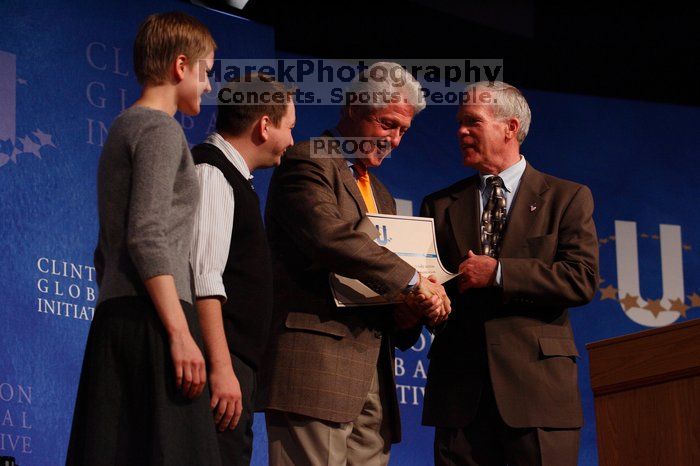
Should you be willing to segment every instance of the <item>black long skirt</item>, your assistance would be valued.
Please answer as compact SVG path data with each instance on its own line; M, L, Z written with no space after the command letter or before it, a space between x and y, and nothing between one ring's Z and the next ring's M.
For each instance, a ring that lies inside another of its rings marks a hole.
M89 333L78 391L66 464L71 466L178 465L208 465L217 466L221 465L214 423L209 405L210 401L208 385L200 396L190 401L177 389L167 334L150 300L144 297L122 297L108 300L97 306ZM190 330L198 345L202 348L201 334L195 312L190 304L182 302Z

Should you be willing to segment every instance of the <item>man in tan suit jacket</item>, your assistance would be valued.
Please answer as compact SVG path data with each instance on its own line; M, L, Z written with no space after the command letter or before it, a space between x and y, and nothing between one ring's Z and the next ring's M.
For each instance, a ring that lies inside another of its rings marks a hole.
M268 350L261 368L259 408L266 411L270 465L387 465L391 443L400 440L400 422L393 375L393 348L399 333L396 327L411 327L425 312L433 319L444 318L451 308L443 287L419 275L412 267L390 251L376 244L360 226L369 222L365 212L396 214L395 201L386 188L368 169L379 166L390 148L395 150L414 117L425 105L418 83L404 71L403 86L394 85L389 91L399 91L409 102L392 102L373 105L346 105L336 128L324 134L326 142L321 149L311 142L301 142L288 151L272 178L267 199L266 221L275 277L273 323ZM410 298L411 308L396 309L392 306L364 308L338 309L332 299L329 284L330 272L359 280L379 294L389 298L408 293L414 287L426 287L425 295L435 294L421 303ZM372 150L353 154L330 150L342 141L360 141L371 141ZM380 96L391 83L370 81L366 84L356 83L355 91ZM380 63L373 66L399 67L392 63Z
M597 237L593 220L593 200L590 190L585 186L546 175L534 169L519 153L530 124L530 109L521 93L511 85L479 83L468 88L469 98L458 111L458 136L465 164L480 173L424 198L421 215L434 218L440 256L448 268L462 272L447 288L456 310L438 330L429 353L430 365L424 403L423 424L436 426L435 457L436 465L576 465L582 415L577 384L577 353L566 308L589 303L598 287ZM492 190L487 179L493 175L502 178L507 211L504 235L496 258L485 255L482 249L482 215Z

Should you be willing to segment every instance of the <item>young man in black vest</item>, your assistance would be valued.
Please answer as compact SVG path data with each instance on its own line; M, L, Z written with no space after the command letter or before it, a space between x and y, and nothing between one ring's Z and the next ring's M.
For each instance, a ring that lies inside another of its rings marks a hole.
M219 432L218 438L223 465L250 465L253 437L252 433L256 370L266 346L272 308L272 272L269 252L258 199L251 182L255 169L279 166L284 151L293 144L292 132L295 122L295 110L291 92L281 84L262 74L253 74L228 84L220 91L216 130L192 150L201 189L201 198L196 216L191 255L197 301L196 305L206 348L212 409Z

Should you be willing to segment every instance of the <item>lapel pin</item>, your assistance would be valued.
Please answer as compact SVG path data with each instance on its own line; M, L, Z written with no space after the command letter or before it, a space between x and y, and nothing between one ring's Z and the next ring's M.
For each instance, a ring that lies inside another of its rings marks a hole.
M530 211L533 212L536 210L537 206L535 205L530 205Z

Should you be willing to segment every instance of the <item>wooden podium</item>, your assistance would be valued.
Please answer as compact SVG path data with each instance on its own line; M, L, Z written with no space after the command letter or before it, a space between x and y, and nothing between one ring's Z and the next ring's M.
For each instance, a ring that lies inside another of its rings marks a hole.
M599 461L600 466L700 466L700 318L681 323L593 343L586 345L589 352L591 384L594 393Z

